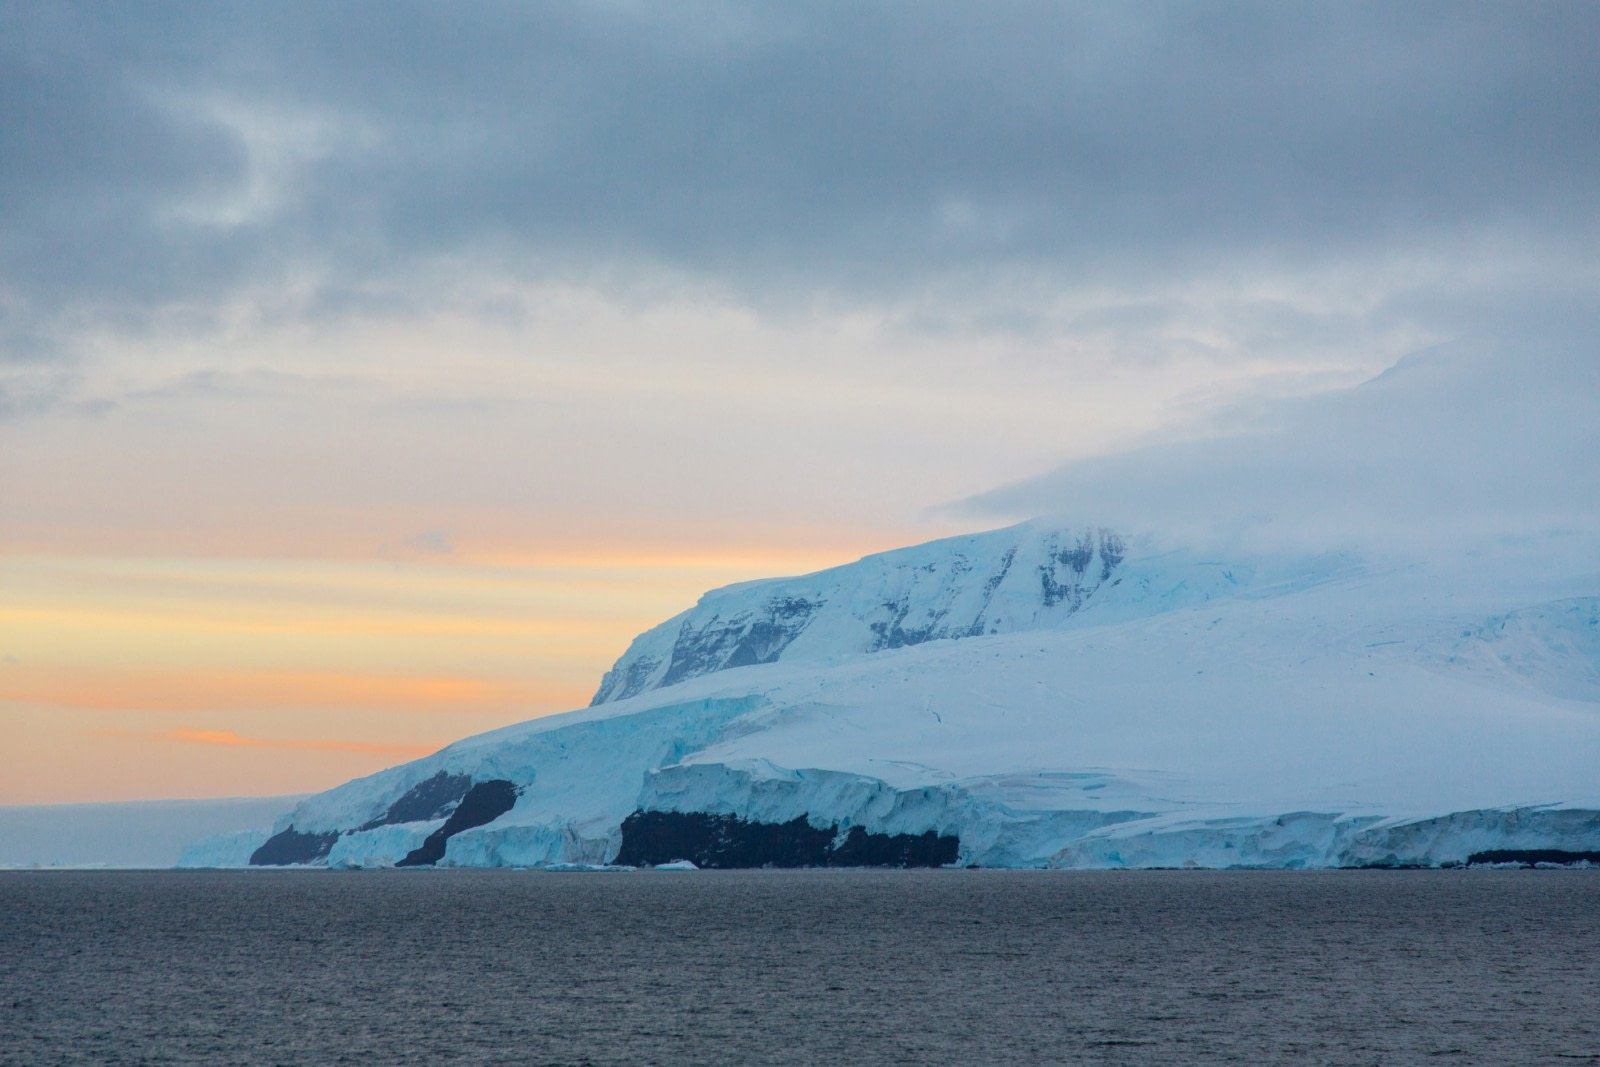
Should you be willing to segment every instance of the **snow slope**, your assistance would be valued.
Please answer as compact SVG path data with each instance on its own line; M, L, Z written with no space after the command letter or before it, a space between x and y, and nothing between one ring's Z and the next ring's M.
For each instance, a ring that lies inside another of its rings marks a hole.
M830 829L838 846L858 827L890 854L953 837L953 862L991 866L1310 866L1456 863L1490 850L1600 851L1600 545L1567 535L1500 544L1422 566L1339 555L1221 559L1159 549L1103 531L1036 523L892 552L806 577L747 583L707 594L696 608L640 636L607 675L590 708L505 728L305 800L278 820L279 861L389 866L435 835L445 865L607 864L626 850L699 847L686 839L625 840L624 825L633 812L665 813L656 821L756 849ZM188 865L245 865L254 848L221 839L188 850ZM477 786L501 780L517 789L509 810L483 809Z
M1097 602L1097 594L1118 584L1126 546L1121 537L1105 529L1076 532L1041 527L960 537L867 557L856 563L801 577L737 585L708 593L690 610L640 635L603 679L592 706L622 699L728 668L776 662L825 661L842 654L890 650L934 640L956 639L1048 627Z

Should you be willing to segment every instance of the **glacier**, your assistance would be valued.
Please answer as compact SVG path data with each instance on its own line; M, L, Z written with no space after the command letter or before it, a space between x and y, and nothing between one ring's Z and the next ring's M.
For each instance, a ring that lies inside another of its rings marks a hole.
M744 583L707 593L694 608L640 635L603 678L590 706L464 739L436 753L302 800L265 835L200 840L185 851L181 865L497 866L575 869L684 860L699 866L883 863L1042 868L1439 866L1498 861L1600 862L1600 545L1575 533L1497 541L1421 562L1356 552L1200 552L1092 526L1037 522L883 553L807 576Z

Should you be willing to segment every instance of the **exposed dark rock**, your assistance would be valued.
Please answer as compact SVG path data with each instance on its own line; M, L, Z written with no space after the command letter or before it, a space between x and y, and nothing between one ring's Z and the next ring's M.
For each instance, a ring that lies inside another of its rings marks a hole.
M923 626L904 627L904 622L909 612L908 598L903 597L898 600L885 604L884 609L890 612L892 617L889 621L876 621L869 625L876 638L868 651L879 651L917 645L927 641L949 636L942 625L947 612L942 610L930 610L927 621Z
M675 644L670 663L659 684L664 687L685 679L732 667L769 663L777 660L783 651L806 627L824 603L802 597L774 597L758 612L745 612L725 620L717 615L695 629L687 619Z
M994 594L1009 573L1018 549L1014 546L1006 550L1001 559L999 568L986 580L983 590L983 604L971 624L964 632L952 634L953 637L971 637L984 635L988 622L987 616Z
M360 832L386 825L432 820L460 811L473 787L469 775L440 772L419 783L391 804L383 816L358 827L354 832ZM249 858L251 866L274 866L315 864L325 860L342 832L308 833L297 831L292 825L262 844ZM489 821L506 809L502 809L486 818L450 829L454 816L428 840L448 829L439 843L439 856L443 854L443 841L451 833ZM429 846L425 845L413 852L402 865ZM493 798L493 791L485 794L485 802Z
M1125 543L1118 534L1103 528L1098 531L1086 531L1064 548L1052 537L1048 561L1039 567L1042 603L1048 608L1066 602L1074 612L1082 607L1084 600L1106 581L1125 556ZM1097 576L1088 575L1091 565L1097 554L1102 562Z
M397 863L398 867L436 864L444 855L448 839L460 832L490 823L513 807L517 797L517 789L510 780L497 779L478 783L467 792L443 826L429 835L423 844Z
M1539 864L1569 865L1584 863L1600 864L1600 851L1573 851L1557 849L1503 849L1483 851L1471 854L1468 859L1468 865L1483 864L1520 864L1530 867Z
M645 691L660 662L656 657L642 656L624 669L616 668L606 672L599 687L589 706L594 706L616 699L624 699Z
M1046 560L1038 566L1041 602L1046 608L1067 602L1074 611L1080 607L1088 591L1084 583L1084 573L1094 555L1094 543L1092 533L1086 532L1071 546L1062 548L1057 537L1053 535L1046 544L1047 551ZM1059 571L1064 566L1066 573Z
M1095 549L1093 536L1087 530L1077 541L1073 547L1056 551L1056 558L1059 562L1070 567L1078 575L1084 574L1088 566L1093 560Z
M793 635L776 621L760 620L750 625L725 662L723 669L774 662Z
M688 859L703 868L800 867L824 866L835 833L830 829L814 829L803 816L784 824L747 822L732 815L635 811L622 824L623 842L614 863L638 866Z
M940 835L931 829L920 835L902 834L893 835L868 833L863 827L851 827L844 842L833 849L828 859L828 866L845 867L936 867L954 864L959 848L959 838L953 835Z
M311 864L324 860L340 835L337 831L322 833L304 833L296 831L292 825L271 837L253 852L249 860L249 866L278 866Z
M859 826L851 828L840 843L837 827L817 829L803 816L782 824L747 821L732 815L646 811L634 811L622 824L623 843L613 863L638 866L660 864L687 858L701 868L812 867L880 866L885 867L936 867L955 863L959 848L959 838L928 831L922 835L869 833Z
M1102 528L1099 532L1099 551L1102 562L1101 581L1109 578L1112 572L1125 558L1126 546L1124 539L1113 531Z
M471 777L465 774L451 774L442 771L414 786L391 805L383 816L359 827L357 832L374 829L380 826L432 820L448 816L462 800L472 786Z
M1075 581L1061 582L1056 578L1053 565L1042 565L1038 568L1040 579L1042 603L1049 608L1063 602L1070 602L1074 610L1081 604L1084 594L1082 586Z

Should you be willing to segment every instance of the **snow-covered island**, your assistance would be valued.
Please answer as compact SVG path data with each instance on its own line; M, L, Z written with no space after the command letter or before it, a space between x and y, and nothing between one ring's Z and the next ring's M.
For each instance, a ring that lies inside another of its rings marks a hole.
M745 583L706 594L694 608L640 635L603 679L590 707L497 730L302 801L268 832L199 842L184 852L183 866L589 866L690 861L698 867L859 865L1101 868L1427 866L1496 862L1600 862L1600 550L1585 534L1494 541L1422 564L1353 551L1328 554L1191 552L1090 525L1039 522L897 550L803 577Z

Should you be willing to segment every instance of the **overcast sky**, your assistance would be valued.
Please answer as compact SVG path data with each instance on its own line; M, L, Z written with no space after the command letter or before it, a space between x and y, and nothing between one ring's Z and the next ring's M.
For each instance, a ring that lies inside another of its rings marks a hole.
M1033 513L1204 526L1215 509L1317 528L1319 512L1425 519L1519 502L1564 523L1591 516L1596 308L1600 278L1600 6L1589 3L700 4L88 3L0 0L0 564L18 574L67 567L0 639L12 707L57 717L111 698L50 697L52 682L132 638L41 630L40 611L108 613L116 560L184 560L138 609L147 636L186 575L252 560L387 567L393 600L430 567L566 566L611 621L581 655L544 650L539 685L521 677L476 726L566 706L636 628L711 582L798 569ZM1531 359L1548 370L1518 409L1541 442L1523 465L1472 433ZM1495 456L1494 495L1445 492L1435 476L1451 455ZM259 662L223 647L196 668L307 673L288 651ZM159 729L267 735L273 720L201 720L184 709ZM1338 394L1431 347L1431 369L1375 393ZM332 722L294 683L273 698ZM166 692L101 665L118 691ZM411 653L374 653L364 670L377 678ZM574 626L582 598L537 603ZM407 733L407 745L449 740L457 727ZM332 744L375 735L349 718ZM616 584L641 591L632 610L617 607ZM372 588L344 571L338 589Z
M198 438L220 467L183 473L222 480L236 462L256 464L267 497L312 508L351 492L397 510L459 507L613 509L595 523L645 519L680 499L695 516L728 509L733 523L843 509L824 524L902 527L917 509L1137 440L1253 393L1308 392L1372 375L1412 348L1593 308L1600 240L1600 10L1590 4L999 4L995 5L29 4L0 5L0 418L101 419L83 447L139 457L150 478ZM289 417L272 405L295 407L298 433L355 470L260 457ZM162 443L132 420L163 422L225 411L227 432ZM489 439L476 450L452 442L474 431Z
M665 271L767 309L807 309L817 301L874 308L936 288L1030 279L1045 286L1151 287L1240 274L1431 260L1466 248L1577 257L1594 242L1599 82L1593 75L1600 16L1592 4L1140 4L458 5L346 3L4 5L4 264L11 330L45 348L84 316L112 316L124 330L178 304L201 319L253 287L306 286L304 315L396 310L457 299L420 274L576 279L619 288Z

